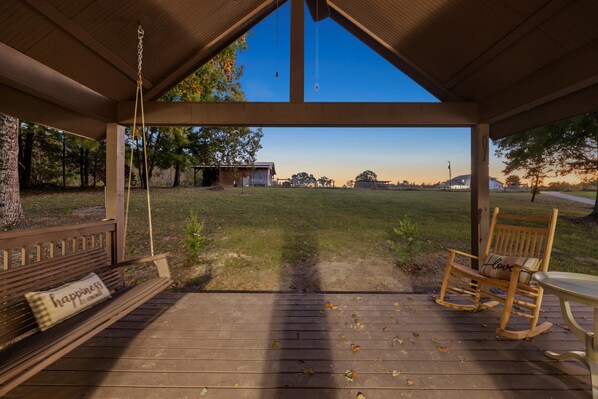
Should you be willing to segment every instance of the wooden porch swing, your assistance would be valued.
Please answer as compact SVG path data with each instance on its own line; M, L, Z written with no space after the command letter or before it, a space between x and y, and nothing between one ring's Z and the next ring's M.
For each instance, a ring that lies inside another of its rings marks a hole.
M71 226L4 233L0 233L0 238L3 267L0 272L0 397L134 310L167 288L172 284L166 254L154 255L149 185L146 181L151 256L118 263L116 233L120 226L113 220ZM34 315L25 297L28 292L50 290L82 278L94 272L110 292L111 298L65 320L45 331L40 332ZM132 287L125 287L123 270L128 266L152 262L159 273L157 277ZM147 156L143 115L141 66L143 30L139 25L138 34L138 58L139 62L136 104L140 108L142 120L141 134L145 161L147 168ZM130 184L129 180L125 224L125 238L129 211ZM138 128L133 125L133 140L138 137ZM122 255L124 259L124 242Z
M546 216L525 216L499 213L499 208L495 208L491 222L488 241L484 254L480 257L450 249L439 298L435 300L440 305L457 310L474 311L487 309L496 310L495 306L502 303L500 325L496 331L500 335L514 339L521 339L533 337L547 331L553 324L546 322L538 325L540 310L544 290L533 280L533 274L539 271L544 272L548 270L555 231L558 212L555 208ZM529 320L529 328L522 330L509 330L508 325L511 315L519 316ZM458 258L479 260L479 271L457 262ZM507 269L513 269L508 273L503 273ZM488 297L489 301L481 301Z

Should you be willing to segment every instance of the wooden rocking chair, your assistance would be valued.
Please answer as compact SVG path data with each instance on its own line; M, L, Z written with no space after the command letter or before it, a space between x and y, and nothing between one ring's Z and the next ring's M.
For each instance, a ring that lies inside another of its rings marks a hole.
M549 264L558 213L554 208L548 216L527 216L500 214L499 208L495 208L491 222L488 242L484 254L478 257L455 250L449 250L449 257L439 297L435 302L446 307L459 310L475 311L493 308L500 303L504 305L499 328L495 331L503 336L514 339L523 339L538 335L548 330L553 325L547 321L538 326L538 321L543 294L543 289L533 280L533 274L538 271L547 272ZM523 317L530 320L529 329L515 331L506 329L511 315ZM458 257L479 260L479 270L456 263ZM459 298L458 303L446 301L447 294ZM510 276L505 279L505 274L510 272L506 269L511 269ZM514 263L509 266L506 256ZM466 305L463 300L474 302ZM491 298L483 303L482 298ZM533 265L529 269L526 265Z

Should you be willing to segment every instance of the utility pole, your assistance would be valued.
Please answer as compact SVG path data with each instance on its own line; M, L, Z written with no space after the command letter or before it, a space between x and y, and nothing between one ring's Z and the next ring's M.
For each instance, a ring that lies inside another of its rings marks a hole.
M451 182L452 178L451 167L451 163L452 162L448 161L448 169L449 177L448 186L448 190L451 190Z

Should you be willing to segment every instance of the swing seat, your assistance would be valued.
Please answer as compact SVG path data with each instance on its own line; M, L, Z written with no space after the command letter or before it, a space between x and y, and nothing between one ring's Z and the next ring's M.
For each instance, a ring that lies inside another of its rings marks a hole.
M167 262L167 254L132 260L113 265L104 248L94 248L68 255L57 257L30 265L0 271L0 295L3 299L0 305L0 397L131 312L168 287L172 284ZM47 290L81 278L92 272L96 273L111 292L111 298L72 317L43 332L39 332L35 318L24 296L26 292ZM132 265L153 262L158 270L158 277L132 287L124 287L122 268Z
M467 311L498 310L501 314L500 324L496 331L500 335L513 339L522 339L534 337L548 330L553 325L547 322L537 325L543 296L543 289L533 280L533 274L539 271L548 271L558 212L556 208L547 216L527 216L500 214L499 208L495 208L491 223L488 242L484 255L480 257L454 250L450 250L440 294L436 301L440 305L453 309ZM509 329L508 324L512 315L529 319L529 329ZM458 259L479 260L480 271L459 263ZM495 309L498 304L503 304L502 311ZM515 263L509 265L509 259Z

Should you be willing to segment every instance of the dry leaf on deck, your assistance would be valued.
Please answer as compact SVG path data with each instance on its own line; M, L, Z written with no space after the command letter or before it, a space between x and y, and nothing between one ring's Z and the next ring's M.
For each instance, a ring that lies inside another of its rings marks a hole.
M346 369L345 375L344 375L347 382L353 382L353 381L356 377L358 373L355 370L349 369L347 371Z
M360 392L359 391L356 397L356 399L366 399L366 397Z
M271 345L274 348L280 347L280 341L276 340L274 340Z
M412 332L413 337L418 337L421 335L417 332Z
M302 371L303 374L309 375L311 376L315 374L315 371L314 370L310 368L310 369L303 368Z
M355 352L353 353L360 351L360 347L361 348L359 345L351 344L351 348L352 352Z
M449 352L449 348L448 347L440 346L436 346L436 349L438 352L445 353Z
M397 377L400 376L401 372L397 370L392 370L392 375L393 377Z
M204 396L206 395L208 391L207 387L205 387L201 390L200 395L200 396Z
M414 385L416 383L413 380L409 379L407 379L406 382L407 385L410 386Z
M334 310L338 307L330 302L326 302L325 304L326 308L330 310Z
M386 326L381 330L384 332L389 332L388 326L387 328Z

